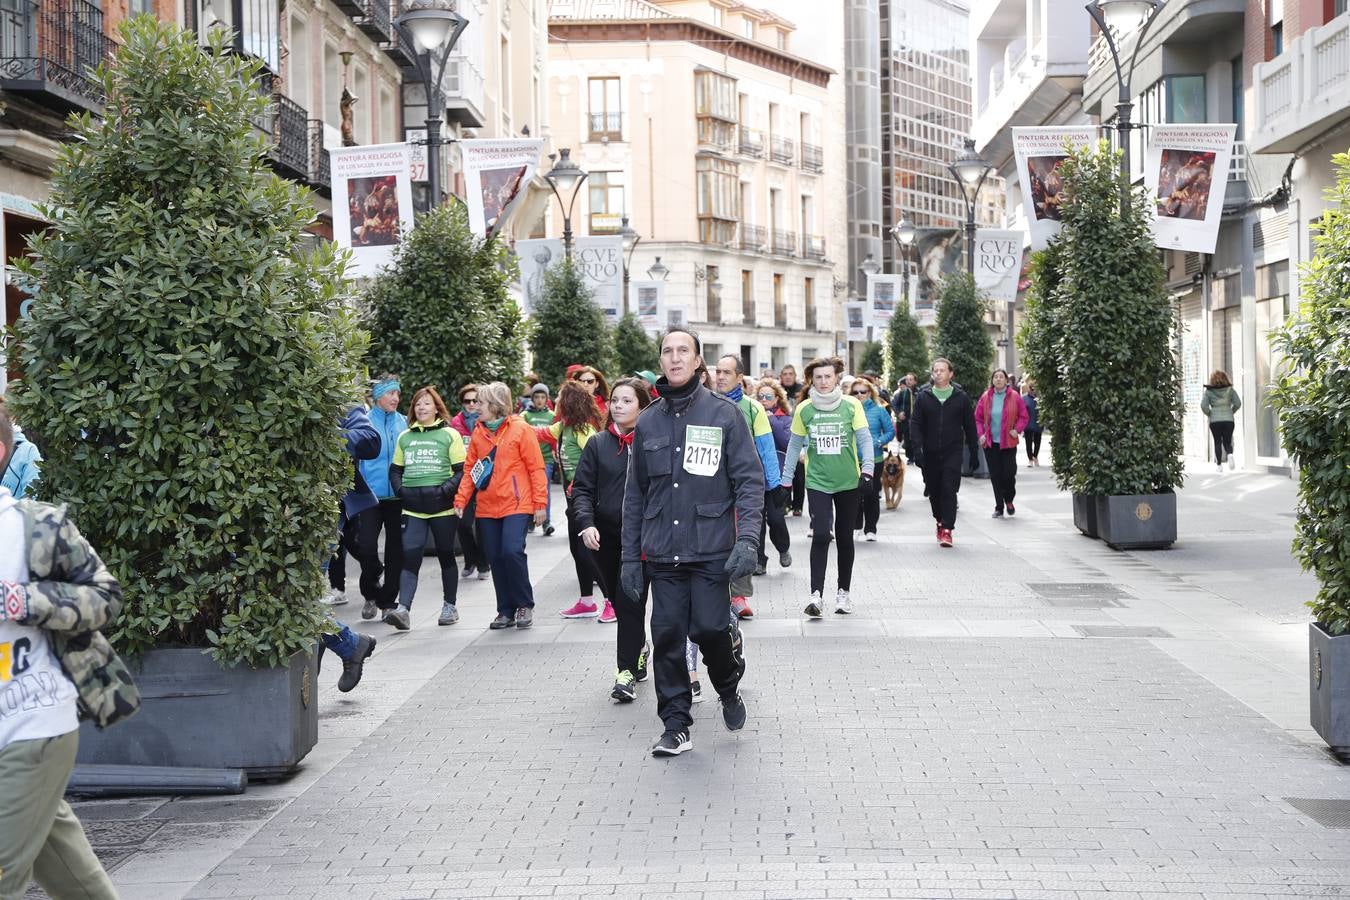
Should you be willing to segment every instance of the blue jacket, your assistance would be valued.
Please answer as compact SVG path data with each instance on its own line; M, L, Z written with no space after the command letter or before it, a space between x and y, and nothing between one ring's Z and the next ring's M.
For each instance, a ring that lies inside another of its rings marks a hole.
M14 497L22 499L39 478L39 465L42 461L42 457L36 445L27 440L20 427L16 424L13 428L14 438L14 446L3 479L3 487L9 490Z
M791 439L790 427L793 415L789 412L782 414L768 413L767 417L772 430L780 471L780 476L785 463L786 451Z
M380 442L379 454L373 458L361 460L358 465L366 483L375 496L382 500L396 497L389 480L389 472L398 438L408 427L408 419L396 410L388 413L377 407L367 412L371 424L379 434Z
M873 438L873 451L876 459L881 459L885 454L885 447L896 435L893 419L888 410L869 397L863 404L864 409ZM862 448L860 446L858 450L861 459Z
M735 403L745 418L750 429L765 476L765 485L777 485L781 477L781 466L772 429L766 411L756 400L746 397L740 387L724 395Z
M378 505L377 498L367 485L360 468L359 461L373 459L380 454L380 436L371 423L364 406L358 405L351 408L342 418L339 426L344 438L346 452L355 460L353 487L345 493L342 499L342 514L345 519L353 518L362 512Z
M1040 427L1038 419L1038 405L1037 399L1034 395L1028 394L1022 397L1024 405L1028 414L1028 423L1024 431L1032 432L1039 431Z

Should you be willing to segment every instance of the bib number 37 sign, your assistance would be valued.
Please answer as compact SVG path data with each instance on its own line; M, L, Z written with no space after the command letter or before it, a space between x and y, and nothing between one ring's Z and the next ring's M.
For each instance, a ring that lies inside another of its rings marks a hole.
M722 452L722 431L721 427L698 426L688 425L686 431L683 469L690 474L702 476L714 476L719 469Z

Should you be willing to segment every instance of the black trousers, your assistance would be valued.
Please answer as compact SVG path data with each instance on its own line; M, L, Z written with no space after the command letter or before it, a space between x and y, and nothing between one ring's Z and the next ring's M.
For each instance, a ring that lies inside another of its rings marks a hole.
M1233 438L1235 422L1211 422L1209 427L1214 441L1216 463L1222 463L1233 454Z
M790 533L787 526L785 509L777 502L774 491L768 491L765 496L764 514L761 519L759 559L761 566L767 565L767 557L765 537L767 533L775 549L781 553L789 550L791 543Z
M567 498L567 509L566 514L569 548L574 564L580 597L593 596L596 579L596 574L590 551L585 547L580 538L580 531L575 522L571 504L570 490L571 482L565 482L564 491Z
M380 531L384 532L383 562L377 555L371 557L371 565L362 567L360 588L363 598L375 598L380 609L393 609L397 604L400 576L403 567L402 504L398 498L381 500L379 506L363 512L357 519L357 526L361 533L359 541L373 550L378 547Z
M792 484L792 491L791 510L795 513L800 513L804 506L806 493L805 482L805 466L799 463L794 472L794 476Z
M925 486L934 518L945 528L951 529L955 527L958 506L957 497L961 482L961 474L964 451L963 449L944 457L930 451L926 456L922 469Z
M454 549L457 526L453 515L423 519L405 514L402 518L402 539L404 543L403 563L399 578L398 604L410 609L417 589L419 573L429 532L434 537L438 561L440 565L443 594L443 602L452 604L456 603L459 572L456 566Z
M466 506L463 516L458 518L457 535L462 550L465 568L471 567L486 572L490 567L486 552L483 547L480 531L476 522L476 495Z
M364 600L380 600L380 593L378 588L381 569L375 537L368 529L361 526L367 516L379 516L377 507L361 512L355 519L348 519L343 515L340 527L338 544L329 562L328 573L330 588L344 592L346 584L346 557L348 553L357 560L361 570L360 589Z
M877 531L881 508L881 484L880 477L882 466L881 460L877 460L874 467L874 475L866 486L860 484L859 488L861 500L854 521L855 530L861 529L866 533L873 533Z
M658 715L667 729L690 728L692 695L686 661L686 644L690 639L701 649L708 676L719 698L734 695L745 670L739 628L729 621L729 581L724 569L725 557L703 562L646 565L652 597L652 629L655 685Z
M909 420L896 420L896 430L897 434L900 438L902 450L908 464L914 464L913 449L913 443L910 435Z
M1038 459L1040 449L1042 440L1043 430L1039 428L1032 430L1028 430L1024 432L1024 436L1026 443L1027 454L1029 459Z
M1016 446L1004 449L997 443L984 451L990 474L996 509L1001 512L1008 505L1013 505L1016 493L1017 453Z
M861 489L856 488L834 494L808 488L808 501L813 533L810 555L810 574L811 590L823 594L832 530L838 545L838 588L849 591L855 552L851 527L856 519L861 498Z
M646 590L640 598L632 598L623 591L620 582L621 560L621 531L596 526L600 532L600 549L593 552L587 549L600 587L613 605L617 620L617 669L636 673L638 658L646 641L646 613L647 599Z

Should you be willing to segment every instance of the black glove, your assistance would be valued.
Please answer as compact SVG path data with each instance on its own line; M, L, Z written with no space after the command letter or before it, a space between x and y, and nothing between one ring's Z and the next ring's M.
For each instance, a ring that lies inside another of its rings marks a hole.
M622 589L629 597L635 600L641 598L643 592L645 576L642 562L625 562L621 564L620 583Z
M971 447L969 450L968 463L969 461L969 468L973 471L978 471L980 464L980 451L978 447Z
M791 504L792 491L791 487L786 485L781 485L770 493L771 501L780 507L785 509Z
M753 541L746 539L738 539L735 544L726 562L724 570L732 581L752 575L758 564L758 556L757 549Z
M873 479L872 475L863 471L859 477L859 487L865 490L869 488Z

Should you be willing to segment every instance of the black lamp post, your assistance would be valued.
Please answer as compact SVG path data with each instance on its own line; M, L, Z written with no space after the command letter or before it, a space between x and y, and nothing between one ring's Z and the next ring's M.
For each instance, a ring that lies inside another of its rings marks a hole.
M649 279L665 281L668 280L670 270L661 261L661 257L656 255L655 260L652 266L648 268L647 273Z
M909 250L917 235L917 228L907 218L902 216L901 222L891 229L891 236L899 248L901 255L902 287L902 295L909 303L909 275L908 266Z
M629 310L629 288L632 257L637 245L641 240L640 234L630 227L628 218L625 214L622 218L622 223L620 233L624 255L623 262L623 313L627 314Z
M564 212L564 248L566 257L571 259L573 236L571 218L575 202L582 184L589 175L570 158L570 148L561 148L555 163L545 177ZM562 193L570 193L570 198L564 202Z
M1109 48L1118 83L1117 113L1116 120L1117 139L1122 152L1120 176L1120 200L1122 217L1126 213L1129 201L1130 185L1130 131L1136 127L1132 122L1133 106L1130 87L1139 50L1148 31L1162 6L1161 0L1093 0L1086 5L1087 12L1097 25ZM1139 31L1127 68L1123 66L1116 37L1124 38Z
M444 142L441 137L442 116L445 108L445 99L441 86L443 74L450 54L468 25L468 20L457 14L447 0L411 0L404 12L393 21L401 37L414 46L417 72L422 81L427 107L426 117L429 206L433 209L440 205L440 148Z
M985 160L976 153L974 139L965 138L963 152L948 168L960 187L966 207L967 216L965 226L967 261L967 270L970 275L974 275L975 261L976 211L980 189L993 169Z

